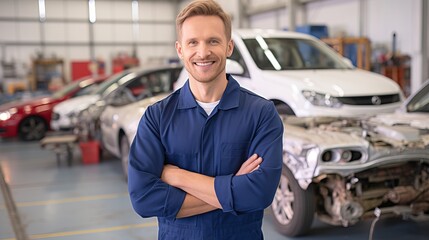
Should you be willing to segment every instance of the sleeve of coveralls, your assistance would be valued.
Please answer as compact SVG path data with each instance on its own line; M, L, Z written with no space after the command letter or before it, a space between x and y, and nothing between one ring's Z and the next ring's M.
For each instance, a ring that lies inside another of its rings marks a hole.
M140 121L137 132L130 149L128 171L128 186L131 202L135 211L142 217L154 217L152 216L171 218L175 218L183 203L186 193L179 189L171 186L160 180L164 165L164 149L160 140L159 129L159 112L157 108L149 107Z
M256 153L264 159L260 165L259 169L251 173L238 176L233 175L217 176L215 179L215 191L224 212L229 212L237 215L237 214L263 210L271 204L280 178L282 167L282 147L283 125L279 116L273 104L268 104L261 113L261 119L255 136L251 143L249 150L249 154Z

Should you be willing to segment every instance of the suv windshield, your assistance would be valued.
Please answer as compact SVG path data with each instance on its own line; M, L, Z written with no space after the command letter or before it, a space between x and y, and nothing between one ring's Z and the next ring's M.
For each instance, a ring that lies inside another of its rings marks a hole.
M258 67L263 70L299 70L322 69L347 69L349 68L342 60L333 49L330 48L313 40L309 39L285 38L264 38L258 35L256 38L243 40L252 57Z

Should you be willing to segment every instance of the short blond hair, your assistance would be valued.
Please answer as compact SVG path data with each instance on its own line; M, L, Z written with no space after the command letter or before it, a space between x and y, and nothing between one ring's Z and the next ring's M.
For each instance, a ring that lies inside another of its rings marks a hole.
M195 0L186 6L178 15L176 19L176 34L179 41L181 37L182 26L186 19L193 16L216 16L220 17L224 24L225 32L228 42L231 38L231 18L222 8L218 3L213 0Z

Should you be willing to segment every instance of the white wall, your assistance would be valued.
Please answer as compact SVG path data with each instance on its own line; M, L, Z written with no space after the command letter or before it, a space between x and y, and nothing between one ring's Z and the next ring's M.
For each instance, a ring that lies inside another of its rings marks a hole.
M324 1L315 2L306 6L307 16L307 24L322 24L327 25L329 30L329 34L331 37L348 36L359 36L359 4L360 0L330 0Z
M390 50L392 43L392 33L397 32L397 50L402 53L410 55L412 59L412 87L413 91L423 82L422 73L429 66L422 66L422 60L429 56L422 56L421 47L421 15L422 0L321 0L311 2L305 5L298 6L296 10L296 24L324 24L328 25L330 36L364 36L369 37L374 47L384 46ZM31 59L40 50L41 30L45 31L44 38L46 45L45 55L50 56L54 54L65 59L67 76L70 76L69 63L74 60L89 60L90 56L89 41L90 36L88 18L88 8L86 0L46 0L47 21L42 28L38 20L38 6L36 0L0 0L0 43L4 51L0 51L0 58L9 61L13 59L30 66ZM137 55L144 62L177 57L174 47L175 35L175 18L179 10L191 0L179 1L176 7L176 1L149 1L139 0L139 11L140 19L139 34L136 39L138 43ZM94 25L95 56L106 61L107 72L110 72L110 61L112 57L120 52L131 54L134 38L131 20L131 0L96 0L97 16L97 21ZM289 13L285 7L274 11L254 15L246 19L249 27L285 29L289 26ZM225 10L233 16L233 28L239 27L239 13L243 8L286 2L286 0L247 0L246 6L240 6L240 0L218 0Z
M91 56L90 45L90 24L88 20L88 0L46 0L46 23L39 23L38 0L0 0L0 45L2 49L0 53L0 60L14 61L21 65L27 66L26 72L20 74L23 75L31 69L31 59L36 57L37 53L42 51L41 44L42 39L45 43L44 56L49 57L54 55L65 60L65 69L67 81L71 78L70 67L72 61L90 60ZM142 63L155 60L160 61L177 57L174 47L176 6L173 1L139 1L139 34L134 36L131 9L131 0L96 0L97 22L93 24L94 36L94 57L102 59L106 62L106 72L111 73L111 61L114 56L124 52L131 56L133 43L137 42L137 55Z

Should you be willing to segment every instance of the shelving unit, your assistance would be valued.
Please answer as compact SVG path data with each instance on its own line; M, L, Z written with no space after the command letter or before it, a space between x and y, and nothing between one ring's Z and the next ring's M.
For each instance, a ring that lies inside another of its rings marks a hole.
M365 37L340 37L338 38L322 38L321 40L330 46L334 48L337 52L343 56L348 57L346 54L346 49L347 45L356 45L356 63L358 68L364 69L369 71L371 68L371 51L370 40Z
M64 69L64 63L62 59L34 59L33 62L33 76L30 80L30 87L32 91L39 90L49 90L49 85L54 81L59 81L63 84L65 84Z

